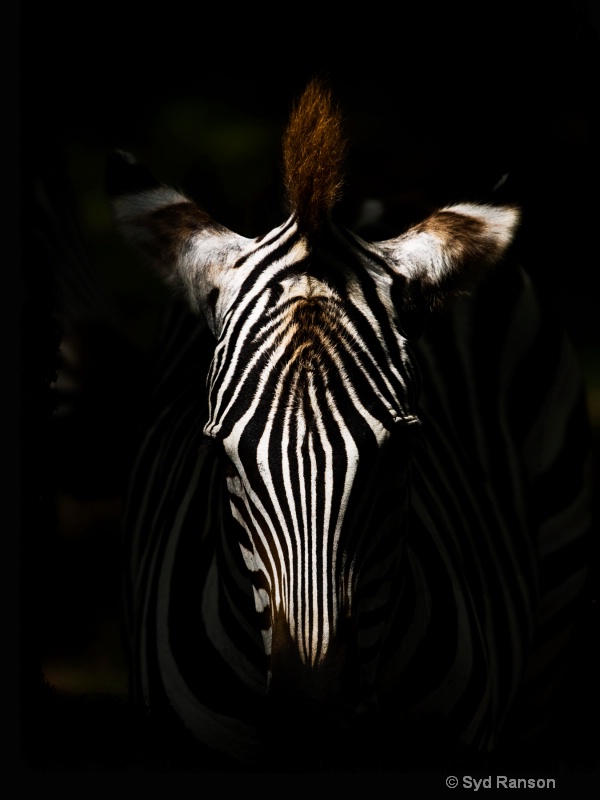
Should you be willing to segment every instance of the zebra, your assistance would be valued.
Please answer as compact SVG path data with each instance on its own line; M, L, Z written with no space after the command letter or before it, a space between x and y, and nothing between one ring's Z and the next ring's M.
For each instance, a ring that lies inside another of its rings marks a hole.
M299 769L332 763L350 770L390 757L394 769L456 753L486 758L507 742L525 746L547 725L548 695L559 683L586 584L591 505L590 435L579 368L571 344L512 255L521 217L517 206L465 201L441 207L392 238L368 241L335 218L344 190L343 166L348 150L340 110L326 81L314 78L293 107L283 138L283 183L287 205L281 224L254 239L239 235L218 222L183 192L160 183L129 152L115 151L108 164L107 183L118 229L140 258L149 262L173 288L173 303L161 333L153 387L140 414L141 443L133 470L124 519L124 586L131 657L131 697L193 740L241 768Z

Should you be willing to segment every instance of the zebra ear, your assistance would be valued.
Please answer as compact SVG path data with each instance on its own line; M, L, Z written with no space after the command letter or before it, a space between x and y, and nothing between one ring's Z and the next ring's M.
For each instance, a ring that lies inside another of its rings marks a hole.
M519 211L516 207L469 204L460 204L446 207L436 212L397 238L372 244L374 248L403 280L401 284L400 295L394 298L407 312L426 311L444 305L450 297L466 292L474 286L488 268L497 263L504 255L514 237L519 220Z
M193 201L180 192L157 182L146 168L137 163L132 155L123 151L114 151L108 160L106 182L108 191L111 196L114 218L124 238L138 255L149 263L169 284L182 291L193 311L203 313L212 332L219 336L223 316L229 306L227 273L248 240L217 223Z

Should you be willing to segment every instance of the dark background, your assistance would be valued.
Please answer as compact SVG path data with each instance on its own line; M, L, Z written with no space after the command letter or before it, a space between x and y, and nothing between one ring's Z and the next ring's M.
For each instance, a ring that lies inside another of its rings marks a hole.
M532 277L563 319L581 359L597 453L600 424L600 344L597 240L600 219L599 12L596 3L407 4L342 6L334 17L323 6L221 6L211 11L199 3L59 5L26 0L20 6L20 152L22 248L20 474L20 652L22 752L29 771L189 770L185 755L163 744L123 710L127 673L121 642L119 580L119 515L156 332L167 294L157 279L133 263L112 227L104 183L105 154L113 147L131 148L158 176L195 196L219 221L245 235L256 236L283 219L277 182L281 133L292 102L314 73L327 77L344 109L350 145L342 213L350 224L365 197L384 197L393 231L421 217L433 205L462 200L518 201L524 212L518 245ZM598 614L594 583L574 669L576 692L566 700L569 725L579 726L581 710L599 704L596 685ZM577 729L566 757L572 771L589 771L598 733L590 738Z

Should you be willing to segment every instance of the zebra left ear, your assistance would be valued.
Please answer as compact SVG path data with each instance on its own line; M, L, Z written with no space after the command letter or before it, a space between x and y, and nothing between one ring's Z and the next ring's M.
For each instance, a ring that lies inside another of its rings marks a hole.
M441 209L396 238L371 245L399 275L405 279L402 289L402 303L410 310L429 310L443 305L450 296L466 292L474 286L486 270L502 258L514 238L520 215L516 207L470 204L458 204Z
M192 310L203 313L212 332L219 336L223 316L231 302L228 279L229 269L248 240L217 223L193 201L179 191L160 184L128 153L115 151L108 162L106 184L112 197L113 211L116 222L125 239L139 256L147 261L167 282L183 292Z

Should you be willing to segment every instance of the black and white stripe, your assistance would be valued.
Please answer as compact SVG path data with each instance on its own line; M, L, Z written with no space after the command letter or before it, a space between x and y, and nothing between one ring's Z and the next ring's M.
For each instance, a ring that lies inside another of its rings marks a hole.
M130 185L115 200L116 217L128 238L176 284L198 316L189 316L175 300L129 497L126 546L133 694L154 708L168 708L199 741L244 762L268 761L277 743L298 766L305 751L350 739L376 717L404 748L416 739L488 754L510 728L536 725L535 714L522 704L555 680L584 581L590 501L588 435L579 376L567 340L539 303L524 273L506 260L490 275L486 268L503 260L519 217L515 209L463 204L440 210L398 238L369 243L336 225L331 215L337 182L307 192L289 186L311 170L310 137L293 169L294 122L285 140L291 217L262 239L245 239L218 225L184 195L146 181L138 193ZM326 92L313 85L293 116L303 135L331 112ZM126 157L115 171L139 170Z

